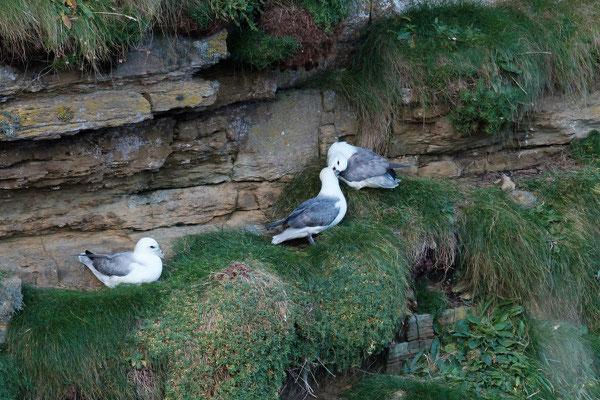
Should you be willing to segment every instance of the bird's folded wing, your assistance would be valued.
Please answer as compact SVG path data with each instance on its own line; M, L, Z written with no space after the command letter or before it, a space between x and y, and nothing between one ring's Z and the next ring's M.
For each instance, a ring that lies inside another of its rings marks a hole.
M371 151L360 148L353 156L348 159L348 164L346 170L342 172L342 177L348 181L353 182L358 182L375 176L379 176L385 174L389 168L389 164L388 160Z
M120 253L112 255L106 255L86 254L86 256L92 260L92 264L97 271L107 276L124 276L130 273L136 261L132 253L128 252L124 253Z
M317 197L306 201L299 205L289 216L287 223L290 227L299 229L307 227L327 226L333 222L338 215L340 210L338 203L340 199L325 197Z

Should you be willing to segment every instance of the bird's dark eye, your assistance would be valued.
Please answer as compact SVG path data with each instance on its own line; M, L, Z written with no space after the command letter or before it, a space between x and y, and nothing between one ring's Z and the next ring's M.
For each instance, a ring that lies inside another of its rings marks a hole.
M154 246L149 246L154 249L156 247Z

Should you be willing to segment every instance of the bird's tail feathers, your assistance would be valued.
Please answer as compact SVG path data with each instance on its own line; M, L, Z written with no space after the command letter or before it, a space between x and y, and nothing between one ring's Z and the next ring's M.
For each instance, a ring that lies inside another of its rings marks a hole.
M280 234L278 235L273 236L271 244L278 244L286 240L282 236L282 234Z
M89 267L92 263L92 261L86 254L82 253L80 254L79 254L78 258L81 263Z
M284 218L266 225L266 229L268 230L272 230L279 227L284 225L287 219L288 218Z
M389 163L389 168L411 168L415 166L408 164L407 164Z
M271 244L277 244L281 243L290 239L296 238L295 234L297 233L295 229L293 230L289 230L289 229L277 235L273 236Z

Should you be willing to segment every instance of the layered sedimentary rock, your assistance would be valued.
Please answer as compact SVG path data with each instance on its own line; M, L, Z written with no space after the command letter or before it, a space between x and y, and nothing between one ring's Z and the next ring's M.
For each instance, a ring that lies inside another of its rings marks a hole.
M203 40L182 39L176 42L158 38L132 51L126 62L105 75L92 77L72 72L42 75L0 66L0 269L17 273L24 281L47 286L91 287L98 282L77 260L76 254L88 248L99 253L130 250L141 236L154 236L168 251L174 238L223 226L260 227L286 180L310 162L322 163L328 147L336 140L355 142L359 124L350 106L332 91L293 88L310 74L290 71L252 72L213 67L219 60L227 56L224 31ZM551 156L562 153L572 138L581 137L600 125L600 94L578 104L561 98L544 102L526 127L506 138L486 136L463 137L454 133L443 108L422 109L407 89L406 108L398 111L392 127L388 157L415 165L407 172L419 175L453 177L492 171L536 168Z

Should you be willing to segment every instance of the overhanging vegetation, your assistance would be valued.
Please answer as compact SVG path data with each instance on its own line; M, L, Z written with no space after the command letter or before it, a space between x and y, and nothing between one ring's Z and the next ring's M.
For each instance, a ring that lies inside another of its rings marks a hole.
M353 105L362 123L363 145L382 150L386 146L390 124L400 108L407 88L425 106L448 104L452 106L450 117L457 132L468 135L478 133L499 134L516 122L544 96L555 93L584 95L597 79L600 34L596 28L600 20L600 4L590 0L560 1L543 0L530 2L514 0L488 6L477 3L426 3L407 11L404 15L376 21L369 29L350 67L328 77L329 84Z
M142 39L156 31L171 34L205 34L227 27L253 37L252 40L234 41L233 52L236 60L255 68L265 68L278 61L288 58L298 47L298 41L291 37L272 36L263 34L259 41L255 42L261 15L266 4L280 4L263 0L122 0L96 0L92 1L70 0L47 1L43 0L0 0L0 62L12 64L36 61L47 63L54 69L90 68L97 69L103 65L122 59L128 49L139 44ZM290 6L306 9L316 24L316 28L330 35L333 26L346 16L352 0L296 0L289 2Z

